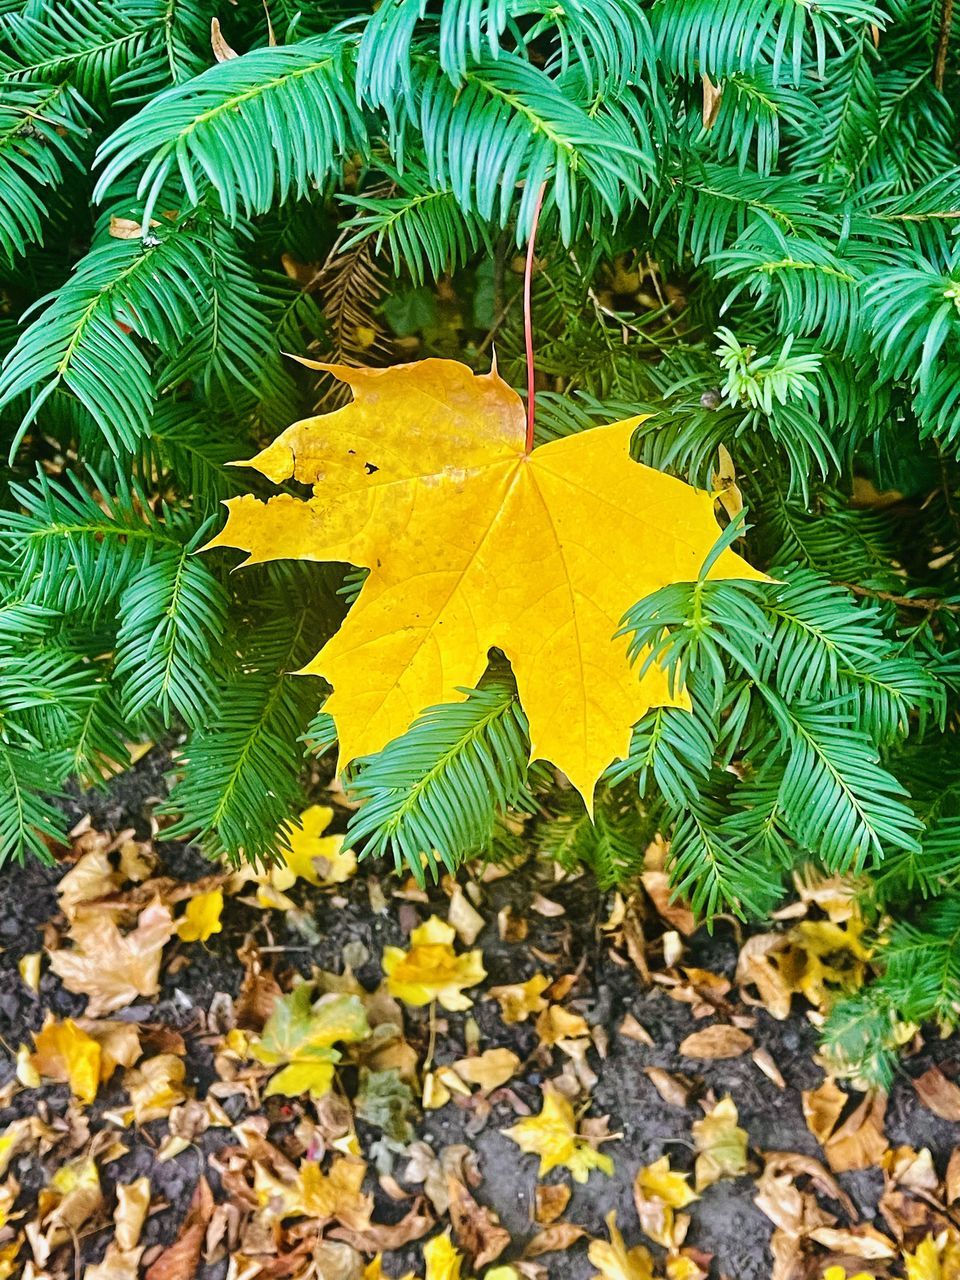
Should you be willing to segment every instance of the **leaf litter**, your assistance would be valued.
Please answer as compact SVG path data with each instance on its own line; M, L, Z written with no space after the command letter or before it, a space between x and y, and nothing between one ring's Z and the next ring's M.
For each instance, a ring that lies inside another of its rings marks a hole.
M9 870L0 969L14 993L0 1007L8 1063L0 1091L0 1276L41 1280L258 1280L568 1280L597 1276L623 1280L865 1280L866 1276L934 1280L960 1277L960 1062L955 1041L913 1031L890 1098L818 1055L813 1025L836 993L862 984L875 946L845 882L798 878L796 899L775 929L740 939L722 926L708 938L664 890L661 847L633 891L600 897L588 881L530 861L507 876L476 871L428 891L360 863L337 834L336 795L307 811L287 863L253 873L215 869L178 847L81 822L55 868ZM13 892L15 875L39 889Z

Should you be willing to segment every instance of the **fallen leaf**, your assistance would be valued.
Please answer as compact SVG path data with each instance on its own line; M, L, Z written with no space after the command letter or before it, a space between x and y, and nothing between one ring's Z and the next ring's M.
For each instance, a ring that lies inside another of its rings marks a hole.
M680 1043L679 1050L684 1056L705 1059L727 1059L737 1057L753 1048L753 1039L748 1033L737 1027L727 1024L715 1023L689 1035Z
M337 726L341 768L356 757L373 754L407 731L413 718L433 705L460 701L483 674L491 645L509 653L537 756L557 764L591 807L596 779L614 759L627 756L633 726L652 705L689 705L656 662L640 671L630 662L627 638L617 635L624 613L638 600L667 583L695 580L718 535L713 497L630 459L630 444L640 418L565 436L526 454L524 402L495 372L479 376L456 361L432 359L413 364L374 369L316 365L352 387L354 400L336 413L295 423L249 464L276 483L294 478L314 489L307 501L284 493L264 503L251 496L229 499L227 527L208 545L242 547L251 563L286 558L347 562L371 570L342 627L303 671L327 678L335 690L324 705ZM727 548L711 564L708 577L759 580L763 576Z
M484 919L475 909L460 886L456 885L450 899L447 916L448 921L454 928L460 941L467 946L471 946L484 927Z
M570 1187L563 1183L556 1184L539 1184L535 1190L535 1208L534 1217L536 1222L542 1225L547 1225L555 1222L565 1210L569 1202L571 1195Z
M114 1214L116 1244L121 1251L126 1252L133 1250L138 1245L142 1229L149 1207L151 1195L150 1180L146 1177L142 1177L129 1184L118 1184L116 1188L117 1204Z
M621 1023L619 1029L619 1035L651 1047L655 1047L654 1039L633 1014L627 1013Z
M748 1135L738 1124L738 1111L730 1095L726 1095L703 1118L693 1123L692 1132L697 1157L695 1165L695 1187L698 1192L723 1178L737 1177L746 1172Z
M181 941L189 942L196 941L205 942L212 935L222 930L221 916L224 903L223 891L218 888L209 892L199 893L187 902L184 915L177 921L176 932Z
M293 1178L282 1180L258 1163L254 1169L254 1188L260 1201L279 1220L295 1217L305 1217L314 1220L320 1228L335 1219L353 1231L365 1231L369 1225L373 1204L372 1198L361 1191L366 1171L365 1162L345 1157L337 1157L325 1173L317 1161L307 1160L300 1165Z
M675 1248L683 1242L689 1221L685 1214L677 1218L675 1211L683 1208L699 1198L687 1184L688 1175L671 1169L669 1157L663 1156L651 1165L639 1168L634 1181L633 1194L641 1229L648 1237L667 1248Z
M960 1087L948 1079L938 1067L933 1066L912 1081L918 1097L925 1107L941 1118L953 1122L960 1122Z
M32 952L22 956L18 962L18 971L25 986L35 995L39 992L42 952Z
M904 1264L906 1280L954 1280L960 1273L960 1236L955 1232L944 1231L936 1236L929 1234L921 1241L914 1252L904 1252L902 1260Z
M579 1225L565 1222L554 1222L546 1226L535 1234L527 1243L524 1249L524 1257L529 1258L536 1258L548 1253L565 1251L586 1235L586 1230Z
M398 1222L390 1225L379 1223L367 1222L360 1230L339 1226L330 1229L329 1235L352 1242L356 1247L368 1253L371 1248L386 1251L391 1251L402 1248L411 1242L422 1238L435 1224L433 1218L423 1212L423 1201L419 1197L407 1214ZM411 1275L405 1280L415 1280Z
M877 1164L889 1143L882 1129L886 1105L886 1096L878 1093L872 1097L868 1095L857 1109L831 1137L824 1148L829 1165L836 1173L869 1168Z
M591 1263L599 1269L592 1280L653 1280L654 1275L652 1258L648 1250L640 1244L628 1250L616 1225L616 1212L611 1210L606 1216L605 1220L610 1238L610 1243L595 1239L591 1241L588 1250L588 1257Z
M154 900L140 913L136 928L122 935L113 919L102 913L86 919L81 929L77 921L70 933L75 945L72 949L55 951L50 955L50 965L69 991L88 996L87 1016L100 1017L128 1004L139 996L152 997L158 993L162 949L174 932L171 912L158 900Z
M483 1267L496 1260L511 1241L510 1233L501 1226L497 1215L488 1208L479 1204L461 1179L450 1174L447 1178L450 1216L453 1230L459 1243L472 1258L475 1267Z
M843 1229L826 1226L815 1228L809 1233L809 1238L822 1245L833 1253L842 1254L869 1260L893 1259L898 1251L894 1242L869 1224L862 1224L857 1226Z
M838 1087L832 1078L827 1078L821 1086L814 1090L803 1091L801 1095L803 1114L810 1131L820 1144L824 1145L833 1131L848 1100L848 1095Z
M752 1055L752 1059L765 1076L782 1089L786 1088L786 1082L780 1070L768 1050L764 1048L757 1048Z
M464 994L465 989L478 985L486 975L480 950L474 950L458 956L453 947L455 928L432 915L427 921L412 931L410 951L390 946L384 948L382 961L389 993L413 1007L422 1006L437 1001L446 1010L461 1011L472 1007L472 1000Z
M949 1160L944 1180L944 1188L946 1203L952 1206L960 1197L960 1146L954 1148Z
M646 1067L644 1072L650 1080L662 1100L669 1105L685 1109L688 1105L692 1090L691 1082L683 1080L667 1071L657 1067Z
M641 882L659 915L669 924L685 936L689 936L696 930L697 922L692 912L682 898L674 895L674 890L667 871L657 868L651 868L643 871L641 875Z
M213 1197L206 1179L202 1175L197 1184L190 1207L174 1242L167 1246L145 1273L144 1280L195 1280L207 1225L213 1212L214 1204Z
M536 1021L536 1029L542 1044L550 1047L563 1041L589 1037L589 1026L581 1015L573 1013L556 1004L551 1004L540 1013Z
M489 1091L502 1085L514 1076L520 1065L520 1058L512 1051L505 1048L491 1048L477 1056L460 1059L452 1064L452 1068L463 1081L480 1086L485 1091Z
M29 1140L32 1132L31 1120L27 1118L21 1118L10 1122L0 1134L0 1177L5 1176L11 1161Z
M879 1163L889 1144L883 1130L886 1107L886 1095L878 1090L866 1094L856 1109L822 1144L830 1168L836 1173L868 1168Z
M541 1177L552 1169L561 1166L568 1168L577 1182L586 1182L592 1169L596 1168L609 1175L613 1173L613 1162L610 1157L598 1151L586 1138L579 1135L572 1105L568 1099L551 1090L544 1094L543 1107L538 1115L528 1117L502 1132L518 1145L523 1152L540 1156L539 1173Z
M79 1029L75 1021L69 1018L60 1023L49 1013L42 1029L34 1034L34 1051L30 1057L30 1063L39 1074L47 1079L67 1083L75 1097L88 1106L96 1096L101 1079L102 1050L98 1042Z
M185 1064L180 1057L170 1054L161 1054L145 1060L139 1067L126 1072L123 1079L124 1087L128 1093L136 1122L141 1125L168 1116L173 1108L185 1100L188 1095L184 1086L185 1074Z
M356 873L357 859L354 850L344 847L345 841L343 835L325 835L334 815L333 808L322 805L312 805L300 814L299 825L290 823L285 832L289 847L279 851L281 862L271 869L270 881L277 890L282 892L290 888L299 878L317 887L345 882Z
M379 1128L388 1138L402 1146L409 1144L414 1136L413 1119L416 1113L413 1090L396 1069L372 1071L365 1067L360 1067L358 1088L354 1103L356 1114L362 1120Z
M449 1232L433 1237L423 1248L425 1267L425 1280L461 1280L463 1261L463 1255L453 1246Z
M307 1093L317 1096L327 1093L333 1080L334 1066L341 1060L341 1052L334 1047L336 1042L355 1043L369 1036L370 1030L363 1004L357 996L350 994L328 994L313 1004L313 985L302 981L290 994L277 1000L261 1035L250 1047L251 1056L265 1065L282 1067L268 1083L265 1097L279 1094L294 1097Z

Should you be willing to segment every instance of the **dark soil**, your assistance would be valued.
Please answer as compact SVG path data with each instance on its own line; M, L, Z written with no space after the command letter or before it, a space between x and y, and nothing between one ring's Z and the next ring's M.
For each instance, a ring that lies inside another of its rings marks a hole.
M537 970L567 974L583 963L583 974L567 1005L607 1031L610 1048L606 1060L590 1055L598 1077L591 1114L607 1114L622 1140L604 1148L616 1161L613 1179L594 1173L586 1186L576 1185L565 1218L603 1236L603 1216L614 1207L628 1244L639 1240L630 1187L637 1168L668 1152L675 1167L691 1169L690 1126L703 1113L695 1103L685 1110L664 1104L643 1070L655 1065L695 1078L702 1093L732 1094L754 1153L771 1149L821 1155L802 1115L800 1091L820 1084L815 1031L800 1010L783 1023L759 1011L754 1038L773 1058L789 1086L782 1091L759 1071L749 1056L713 1063L681 1059L676 1047L689 1032L704 1025L657 987L645 987L634 967L616 964L596 927L610 907L586 879L546 884L525 870L485 886L482 913L489 923L479 938L490 985L524 980ZM190 963L165 977L160 997L113 1015L176 1027L187 1034L187 1078L201 1097L214 1076L209 1052L188 1034L218 991L237 995L243 970L236 954L246 935L275 948L276 971L341 968L344 944L362 942L371 955L357 975L370 988L381 978L379 955L384 944L400 944L431 908L390 898L387 868L363 866L336 902L331 895L300 896L314 917L320 940L310 947L281 911L259 912L228 898L223 932L186 950ZM10 1079L16 1047L41 1025L47 1009L61 1017L83 1013L84 999L65 992L56 976L45 971L38 999L18 979L18 958L41 947L43 926L57 914L56 885L62 869L34 864L3 869L0 908L0 1034L4 1047L0 1081ZM499 1132L518 1118L511 1106L502 1102L479 1133L471 1132L472 1112L451 1104L422 1118L417 1133L436 1149L460 1141L477 1151L484 1180L477 1198L494 1208L514 1238L516 1257L530 1234L536 1163ZM753 1179L746 1177L714 1185L693 1207L688 1243L715 1254L714 1274L736 1280L760 1280L770 1274L770 1223L753 1204ZM209 1129L196 1147L161 1165L153 1157L164 1120L125 1134L131 1152L102 1170L106 1189L147 1173L170 1208L148 1219L144 1241L167 1243L174 1238L207 1155L235 1140L228 1129ZM939 1119L920 1105L909 1079L931 1063L960 1055L960 1043L953 1038L933 1043L905 1065L890 1097L886 1128L891 1143L931 1148L939 1172L960 1138L960 1126ZM165 794L163 755L158 750L101 794L89 794L68 803L72 818L89 813L98 830L136 828L140 837L148 836L150 811ZM494 1002L477 1000L473 1011L487 1046L510 1046L525 1060L537 1040L530 1024L505 1026ZM721 923L712 937L702 931L692 939L688 963L732 975L739 945L731 927ZM0 1126L38 1106L61 1115L69 1101L65 1086L20 1092L0 1119ZM186 845L157 843L164 871L193 880L210 872L209 863ZM874 1218L882 1181L878 1169L839 1177L865 1219ZM577 1280L594 1274L583 1244L545 1259L555 1280ZM529 936L519 944L499 940L496 912L507 904L529 921ZM463 1055L463 1014L450 1014L436 1054L439 1064ZM28 1155L11 1165L28 1203L44 1179L38 1162ZM617 1035L617 1029L628 1011L652 1034L656 1048ZM536 1112L540 1103L538 1070L511 1082L516 1093ZM526 909L537 889L565 906L566 914L551 920ZM417 1246L385 1259L389 1275L420 1267ZM414 1044L426 1044L426 1011L407 1010L407 1035ZM389 905L382 915L371 912L368 879L383 878ZM90 1112L91 1121L124 1098L117 1086L105 1086ZM98 1259L107 1241L105 1232L84 1241L83 1260ZM378 1218L395 1221L398 1209L378 1191ZM202 1269L203 1277L223 1277L226 1262ZM447 898L435 889L430 902L445 915ZM551 967L531 949L563 958ZM216 1172L206 1169L216 1197L219 1193Z

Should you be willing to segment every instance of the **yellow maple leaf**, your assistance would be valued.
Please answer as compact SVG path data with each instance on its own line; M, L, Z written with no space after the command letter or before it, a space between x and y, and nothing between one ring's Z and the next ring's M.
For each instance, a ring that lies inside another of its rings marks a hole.
M690 705L655 662L641 676L628 658L628 639L616 636L625 612L643 596L671 582L695 580L719 533L712 496L630 459L630 441L641 417L557 439L526 455L524 403L495 371L480 377L456 361L431 359L382 370L318 365L351 387L355 399L337 412L295 423L248 464L276 483L293 478L314 488L309 500L283 493L264 503L249 495L229 500L226 528L209 545L243 548L250 563L287 558L345 562L371 570L346 622L303 671L326 677L335 690L325 704L339 732L340 764L379 751L431 705L461 701L486 668L490 647L499 647L511 662L530 727L531 757L549 760L563 770L591 807L596 780L610 762L628 753L632 727L652 705ZM710 578L758 579L763 576L727 548L710 567Z
M668 1155L647 1166L640 1168L634 1181L634 1198L641 1227L644 1233L657 1243L667 1247L675 1246L682 1241L675 1238L676 1219L675 1210L684 1208L699 1198L687 1183L687 1175L671 1169Z
M236 889L248 882L257 883L257 902L261 907L288 910L296 905L286 892L300 879L319 887L342 883L356 874L357 858L353 848L345 848L343 835L324 835L333 817L333 809L323 805L312 805L302 812L298 823L289 822L282 828L287 847L276 849L276 861L265 867L245 866L233 871L230 884Z
M302 879L315 886L320 886L344 882L355 873L357 866L356 854L351 848L344 849L344 836L324 834L333 818L333 810L329 806L312 805L300 815L300 826L290 823L286 830L289 848L281 852L282 863L271 870L271 884L281 892L291 887L297 879Z
M29 1062L43 1077L67 1083L75 1097L81 1102L88 1105L94 1101L101 1079L102 1050L99 1043L80 1029L74 1020L69 1018L60 1023L49 1014L43 1027L34 1034L34 1050Z
M367 1167L363 1161L337 1156L325 1173L317 1161L303 1161L294 1179L284 1182L258 1163L254 1168L254 1187L261 1204L272 1211L272 1215L281 1220L291 1217L306 1217L322 1225L335 1219L343 1225L357 1231L369 1229L373 1199L361 1191Z
M139 1058L141 1051L138 1031L135 1026L116 1021L95 1021L66 1019L60 1023L49 1013L40 1032L34 1033L34 1052L27 1053L18 1073L22 1081L34 1080L34 1087L41 1077L67 1083L75 1097L87 1105L94 1100L99 1084L109 1079L118 1065L131 1066Z
M699 1192L722 1178L737 1177L746 1171L748 1134L738 1126L738 1111L730 1095L726 1095L700 1120L693 1123L692 1130L697 1157L695 1168L695 1186Z
M839 1265L832 1265L823 1272L822 1280L875 1280L869 1273L862 1272L858 1272L849 1276L844 1267Z
M903 1258L906 1280L955 1280L960 1273L960 1238L955 1231L945 1230L936 1235L928 1234L920 1243L913 1253L904 1251ZM860 1280L856 1276L852 1280Z
M461 1280L462 1269L464 1258L452 1242L448 1231L429 1240L423 1250L425 1265L425 1280Z
M596 1168L611 1176L614 1169L612 1158L595 1149L588 1139L579 1135L571 1102L557 1092L545 1092L543 1107L538 1115L528 1117L502 1132L518 1145L525 1153L539 1155L540 1163L538 1173L541 1177L554 1168L561 1166L568 1168L577 1182L586 1182L592 1169Z
M306 1093L321 1096L328 1091L332 1082L335 1064L341 1060L341 1054L334 1046L336 1042L353 1043L364 1040L370 1031L362 1001L353 994L329 994L313 1005L313 984L303 981L288 995L278 999L259 1039L250 1046L250 1054L265 1065L282 1067L270 1080L265 1095L299 1096Z
M525 982L492 987L487 990L484 998L496 1000L499 1004L504 1022L511 1024L526 1021L531 1014L540 1012L547 1007L547 1002L542 993L550 984L550 980L541 973L537 973Z
M455 928L433 915L411 933L411 946L409 951L389 946L384 948L382 962L390 995L412 1006L421 1006L437 1000L446 1010L461 1011L472 1007L472 1000L463 993L466 988L476 986L486 976L481 951L473 950L458 956L454 950Z
M605 1218L610 1239L609 1243L596 1239L592 1240L588 1248L588 1259L600 1270L591 1280L654 1280L653 1260L648 1250L641 1245L628 1249L616 1224L616 1211L610 1211Z
M224 903L223 891L218 888L211 891L198 894L187 902L185 913L177 922L176 931L182 941L205 941L212 935L222 930L221 916Z

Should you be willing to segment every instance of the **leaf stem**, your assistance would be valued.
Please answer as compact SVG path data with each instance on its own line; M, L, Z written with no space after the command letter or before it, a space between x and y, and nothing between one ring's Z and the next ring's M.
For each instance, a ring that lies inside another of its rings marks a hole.
M535 388L535 379L531 303L531 286L536 234L546 188L546 180L540 186L534 208L527 248L523 288L523 305L527 379L527 415L525 452L530 455L534 446Z

